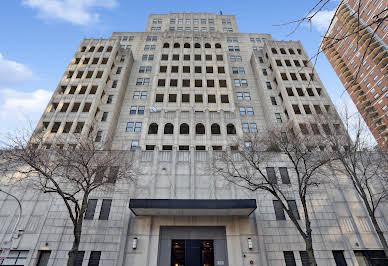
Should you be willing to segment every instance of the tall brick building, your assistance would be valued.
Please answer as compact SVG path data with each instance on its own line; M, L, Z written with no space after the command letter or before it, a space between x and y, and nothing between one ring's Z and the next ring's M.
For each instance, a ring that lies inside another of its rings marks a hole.
M369 128L376 140L380 148L387 150L388 140L388 80L387 76L388 68L388 51L387 47L388 35L388 26L387 19L378 27L379 23L379 19L386 17L388 12L388 3L384 0L362 0L358 1L350 0L344 0L337 9L336 15L325 37L322 45L325 54Z

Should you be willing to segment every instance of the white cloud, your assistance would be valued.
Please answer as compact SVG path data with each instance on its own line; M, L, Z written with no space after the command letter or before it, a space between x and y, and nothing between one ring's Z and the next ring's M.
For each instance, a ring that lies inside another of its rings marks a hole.
M329 26L332 18L334 16L335 10L323 10L319 12L312 18L311 22L313 27L317 29L319 32L324 33L325 33Z
M30 92L21 92L11 89L2 89L0 92L0 121L4 122L8 120L11 121L17 120L20 121L34 121L38 119L42 114L52 94L52 92L45 90L38 90ZM4 126L3 122L1 126Z
M64 21L79 25L88 25L99 21L99 14L93 11L94 9L99 8L113 8L117 6L116 0L23 0L23 4L29 7L37 9L39 13L38 14L39 17L47 19L55 19Z
M32 71L25 65L11 60L5 59L3 55L0 52L0 84L4 84L21 82L27 80L33 79L34 75Z

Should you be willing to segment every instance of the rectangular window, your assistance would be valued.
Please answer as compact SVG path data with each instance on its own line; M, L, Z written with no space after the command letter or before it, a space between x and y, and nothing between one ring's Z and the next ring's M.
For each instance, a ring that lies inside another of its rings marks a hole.
M112 88L117 88L118 80L114 80L112 83Z
M100 142L102 138L102 131L97 131L96 138L95 137L95 142Z
M77 251L75 260L74 265L75 266L82 266L85 253L85 251Z
M240 115L245 116L246 114L246 112L245 107L240 107L239 109Z
M296 219L300 219L299 213L298 210L296 203L296 201L294 200L287 200L287 202L289 206L289 207L293 214Z
M103 112L103 114L101 120L102 122L103 120L103 122L107 120L108 114L108 112Z
M280 113L275 113L275 118L278 123L282 123L282 118Z
M266 82L266 85L267 89L272 89L271 83L270 82Z
M257 133L258 131L257 132L257 127L256 123L250 123L250 129L251 133Z
M136 150L139 144L139 141L137 140L132 140L130 150L134 151L135 150Z
M97 199L89 199L87 204L87 208L84 215L84 219L87 220L92 220L94 216L95 211L97 203Z
M306 251L299 251L301 260L302 262L302 266L309 266L312 264L310 264L308 255Z
M126 132L133 132L134 124L134 122L128 122L126 128Z
M283 254L286 266L297 266L294 255L293 251L283 251Z
M100 213L99 218L99 220L108 220L110 212L111 205L112 201L112 199L103 199Z
M272 167L266 167L266 171L268 180L269 183L273 184L277 184L277 178L275 173L275 169Z
M251 107L247 107L246 110L247 108L247 113L249 116L253 116L254 114L253 108Z
M249 92L245 92L244 95L244 97L246 101L250 101L251 99L250 93Z
M281 202L278 200L273 200L273 204L275 213L276 220L286 220L286 219Z
M290 181L288 173L288 169L285 167L279 167L279 170L281 178L283 184L290 184Z
M208 103L216 103L216 99L215 95L208 95Z
M142 122L136 122L135 125L134 131L137 132L141 132Z
M36 266L47 266L48 264L51 253L51 251L44 250L40 250L39 252L39 256L38 261ZM20 261L18 262L15 263L17 264L10 264L12 265L16 265L20 263L20 265L25 265ZM8 256L7 259L8 261Z
M242 123L242 129L244 133L249 133L249 124L247 123Z
M334 250L332 251L333 255L336 265L337 266L347 266L347 265L344 255L344 251L340 250Z
M272 105L277 105L276 98L273 96L270 97L270 98Z

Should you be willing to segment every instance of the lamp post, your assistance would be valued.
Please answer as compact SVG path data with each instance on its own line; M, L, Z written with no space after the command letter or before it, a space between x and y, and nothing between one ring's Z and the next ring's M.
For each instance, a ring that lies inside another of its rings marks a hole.
M8 240L4 240L1 245L0 262L1 264L6 257L7 257L12 246L12 243L13 239L17 239L20 235L18 234L16 237L14 236L20 222L20 221L22 214L22 207L21 203L19 199L13 195L1 189L0 188L0 192L2 192L13 198L17 201L19 209L19 213L18 218L14 226L9 239Z

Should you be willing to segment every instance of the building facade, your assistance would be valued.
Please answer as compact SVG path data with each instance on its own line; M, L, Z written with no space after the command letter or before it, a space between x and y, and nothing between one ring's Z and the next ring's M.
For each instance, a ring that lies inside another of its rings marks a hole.
M215 176L208 170L208 162L216 152L234 150L234 140L247 134L259 134L276 125L286 125L307 135L334 134L342 127L339 121L332 124L319 124L314 117L326 113L337 114L334 106L300 42L273 40L269 34L239 33L235 16L198 13L150 14L145 32L115 32L109 39L84 39L71 60L35 131L42 132L47 140L46 148L72 146L79 135L95 132L95 141L104 143L106 149L127 150L137 156L136 164L143 171L135 184L118 183L113 190L94 193L90 196L77 265L194 265L307 265L304 242L289 219L274 204L273 198L264 192L251 192L234 186L223 179ZM314 244L318 265L366 265L361 262L381 256L381 246L358 196L346 183L346 178L338 176L335 184L324 184L311 195ZM72 242L72 228L66 211L60 199L28 189L13 188L12 192L21 199L24 211L21 224L25 231L13 244L7 265L65 265ZM1 195L0 211L1 237L6 237L16 216L16 204L11 198ZM287 175L291 183L289 194L291 200L296 198L295 176L285 158L280 155L270 168L279 180ZM377 217L387 232L387 212L380 211ZM300 203L295 201L296 211L303 212Z
M388 140L388 93L387 89L388 81L387 77L388 65L387 33L388 29L386 18L388 3L383 0L362 0L358 1L348 0L343 2L337 7L336 15L324 39L322 46L325 54L363 118L377 142L380 148L387 150Z

